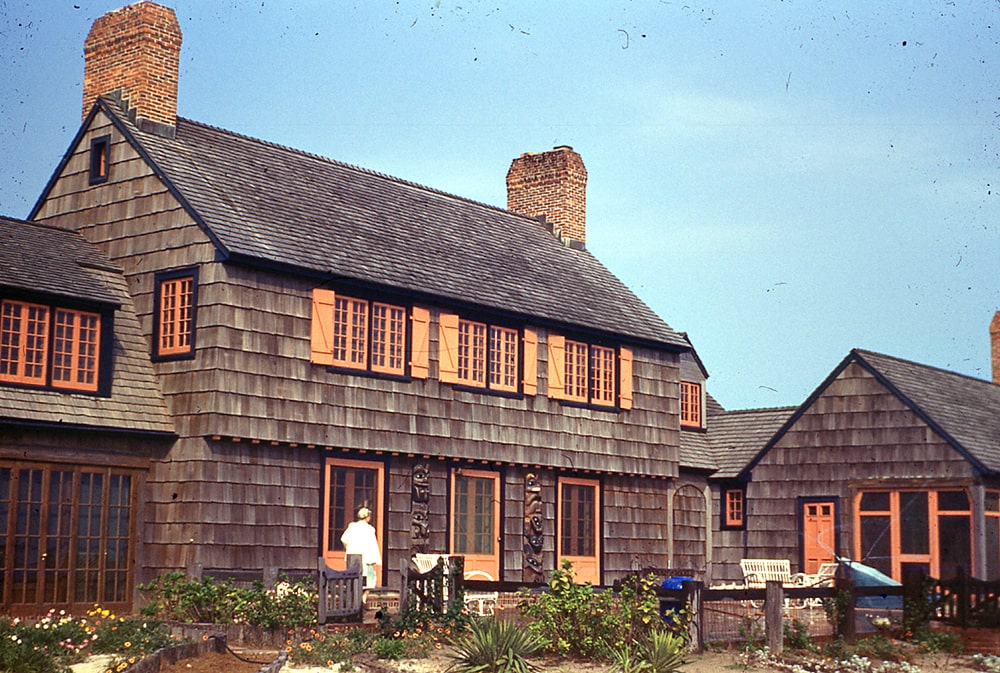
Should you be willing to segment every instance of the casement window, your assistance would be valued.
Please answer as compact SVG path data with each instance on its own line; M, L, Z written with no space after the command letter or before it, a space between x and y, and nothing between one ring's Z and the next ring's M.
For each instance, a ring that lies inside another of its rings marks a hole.
M355 520L358 510L363 507L368 508L371 512L370 524L376 528L376 536L385 561L384 525L382 521L385 493L385 466L381 462L328 458L325 462L324 492L322 517L323 533L323 555L328 565L339 570L346 569L346 556L341 537L348 524ZM377 577L381 577L381 567L376 567Z
M548 350L549 396L556 399L601 407L628 409L632 406L632 354L630 348L615 348L568 339L561 335L549 334Z
M97 392L99 387L101 357L102 319L99 313L13 300L3 300L0 304L0 382L37 386L45 386L72 391Z
M600 554L601 544L599 531L600 494L599 481L562 477L558 480L558 509L557 520L558 526L559 560L569 560L573 565L576 582L600 585Z
M157 275L154 303L154 358L159 359L183 359L193 357L195 352L195 335L197 304L197 270L187 269Z
M855 499L855 557L899 581L908 570L918 570L935 577L950 578L955 576L960 566L971 575L973 557L972 548L970 500L965 490L950 489L946 490L876 490L859 492Z
M684 427L692 427L699 428L703 427L703 402L702 398L703 392L702 384L684 381L683 380L680 384L681 414L681 425Z
M743 528L745 524L745 491L741 488L727 488L723 490L723 528Z
M537 340L533 331L527 329L522 332L517 329L464 319L454 314L442 313L439 317L439 377L442 382L502 392L518 393L521 381L524 394L535 394L535 364ZM524 367L522 372L521 360L522 342L524 347Z
M91 143L89 166L89 184L95 184L104 182L108 180L110 167L110 149L111 147L110 136L104 136L93 139Z
M498 472L457 468L451 474L451 536L450 545L451 553L465 556L465 574L466 578L500 580L500 525L501 521L500 498L500 480Z
M38 614L41 607L62 607L82 611L96 603L116 609L127 609L130 605L133 585L136 491L132 473L115 469L16 463L0 466L0 532L6 552L0 556L0 564L4 579L0 585L3 609L8 613Z
M409 363L409 376L426 379L429 313L425 309L412 308L408 317L407 307L338 294L331 290L318 288L313 291L311 342L311 362L354 371L364 371L405 377ZM411 359L407 362L407 337L411 340ZM412 326L409 335L407 328L408 323Z

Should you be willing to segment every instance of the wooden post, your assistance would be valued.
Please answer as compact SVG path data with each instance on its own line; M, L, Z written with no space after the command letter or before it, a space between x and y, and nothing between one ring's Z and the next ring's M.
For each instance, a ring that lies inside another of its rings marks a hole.
M962 628L968 627L969 610L971 601L969 577L963 566L958 566L956 576L956 581L958 588L958 613L959 623Z
M681 584L686 593L687 608L689 611L689 633L691 637L691 641L695 646L695 651L701 654L704 650L703 617L701 606L701 592L703 588L703 582L699 581L694 581L686 580ZM693 634L690 633L693 629Z
M766 641L771 653L777 655L783 651L783 607L784 599L782 582L774 580L767 580L765 587L765 627Z
M853 645L856 641L856 607L855 584L853 578L837 576L835 583L836 593L834 599L834 603L837 608L838 616L837 632L847 644ZM846 600L842 592L847 592Z

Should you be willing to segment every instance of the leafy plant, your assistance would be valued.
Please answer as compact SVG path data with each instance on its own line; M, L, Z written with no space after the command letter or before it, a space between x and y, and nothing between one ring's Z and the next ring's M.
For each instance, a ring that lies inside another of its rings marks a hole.
M783 631L785 642L790 649L801 650L811 649L812 644L811 637L806 623L798 619L783 622Z
M398 660L404 658L407 653L407 643L403 640L392 638L380 637L373 642L372 649L373 653L380 659Z
M454 651L449 655L454 661L448 669L463 673L529 673L537 669L527 659L542 648L543 643L539 637L512 621L492 618L471 621L467 632L454 641Z
M648 673L673 673L686 663L684 656L687 641L683 636L667 631L653 631L648 640L641 649L641 658L647 665Z

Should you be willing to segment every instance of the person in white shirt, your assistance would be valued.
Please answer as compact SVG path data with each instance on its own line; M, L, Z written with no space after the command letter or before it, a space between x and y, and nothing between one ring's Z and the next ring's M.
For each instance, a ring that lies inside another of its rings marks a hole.
M364 573L364 587L369 588L376 586L376 565L380 565L382 561L375 528L370 524L371 511L366 507L361 507L357 513L357 520L349 524L341 537L341 542L345 545L346 553L361 555Z

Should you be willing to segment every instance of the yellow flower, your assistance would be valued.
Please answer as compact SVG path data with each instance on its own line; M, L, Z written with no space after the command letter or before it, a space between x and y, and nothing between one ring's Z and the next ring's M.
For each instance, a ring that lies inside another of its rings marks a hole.
M131 646L131 642L129 641L125 641L124 646L126 648L130 648Z

